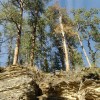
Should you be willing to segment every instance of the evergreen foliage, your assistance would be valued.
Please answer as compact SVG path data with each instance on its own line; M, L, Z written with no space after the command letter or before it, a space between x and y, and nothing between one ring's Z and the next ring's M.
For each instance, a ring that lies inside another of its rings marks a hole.
M0 2L0 24L3 28L3 32L0 32L0 37L3 36L3 38L7 39L7 42L1 42L7 44L7 60L6 65L18 64L34 66L38 66L41 69L46 72L49 72L57 70L65 70L65 58L64 60L65 55L63 45L63 37L61 33L61 28L59 20L59 16L62 16L62 20L63 30L65 34L65 38L68 51L68 54L70 69L75 69L77 65L78 66L84 66L84 58L82 54L81 54L79 50L80 46L80 42L78 39L77 34L81 35L80 36L81 42L87 42L86 46L88 47L88 50L85 49L89 57L90 62L94 65L92 66L97 66L98 64L99 59L100 55L100 19L98 15L99 14L99 10L93 8L89 10L83 9L72 10L73 18L70 18L70 17L67 12L66 9L62 8L57 4L55 4L51 6L48 5L51 0L8 0L5 2ZM92 43L94 43L94 48L92 44Z

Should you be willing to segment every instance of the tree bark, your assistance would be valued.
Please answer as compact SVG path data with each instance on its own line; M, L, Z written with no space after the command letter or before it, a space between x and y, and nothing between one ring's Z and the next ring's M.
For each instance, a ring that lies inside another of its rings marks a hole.
M90 39L91 39L89 34L89 37L87 41L88 42L89 54L91 55L91 59L94 66L97 65L95 63L96 61L95 56L97 51L94 52L91 47Z
M59 18L60 25L62 36L63 48L64 56L64 60L67 73L70 69L69 59L68 52L68 48L67 41L66 40L64 31L62 21L62 15L60 15Z
M21 0L19 1L20 9L20 13L21 21L19 25L17 22L17 32L18 30L17 36L16 45L14 53L13 65L16 65L18 62L19 51L20 47L21 35L22 30L22 26L23 12L23 0Z
M9 41L8 46L9 44L8 49L8 60L7 65L11 65L12 63L12 55L13 57L12 48L12 41L13 41L12 37Z
M34 37L35 33L34 35L35 31L32 35L31 40L32 42L31 47L30 60L30 66L33 66L34 56L35 43L35 35Z
M88 63L89 67L92 67L88 57L86 51L80 38L79 34L77 34L79 41L81 46L86 59Z
M58 50L60 55L60 59L63 71L65 69L64 65L65 67L64 58L64 52L62 52L63 50L61 44L60 45L59 40L56 39L56 43L55 41L57 48L58 46Z
M35 22L33 28L32 35L32 39L31 37L32 41L31 49L30 58L30 66L33 66L34 65L33 60L34 62L34 52L35 46L36 34L37 29L38 17L38 11L36 7L35 15L33 14L31 14L35 16Z
M16 65L18 62L19 51L20 45L21 33L21 29L19 32L18 30L17 42L16 40L16 45L14 53L13 65Z

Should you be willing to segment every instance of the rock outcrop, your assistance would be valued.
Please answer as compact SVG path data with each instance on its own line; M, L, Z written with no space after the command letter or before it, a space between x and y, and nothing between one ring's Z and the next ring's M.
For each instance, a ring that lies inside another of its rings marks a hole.
M28 68L25 68L13 66L14 67L8 68L6 68L5 71L6 72L0 73L0 100L37 100L37 96L42 95L41 93L42 93L40 88L39 87L36 83L34 79L36 77L36 73L35 75L30 69L30 72Z
M4 70L0 72L0 100L100 100L100 68L93 68L89 69L87 68L77 72L75 71L67 73L63 71L61 72L56 73L56 75L55 75L52 73L44 73L35 68L31 67L26 67L10 66L12 67L8 67L1 70Z

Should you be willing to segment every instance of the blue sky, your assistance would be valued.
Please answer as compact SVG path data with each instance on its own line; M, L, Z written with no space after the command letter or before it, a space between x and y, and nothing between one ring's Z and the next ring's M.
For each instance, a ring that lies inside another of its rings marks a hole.
M73 8L77 9L78 8L84 8L88 9L93 8L100 8L100 0L59 0L60 4L65 7L69 10Z

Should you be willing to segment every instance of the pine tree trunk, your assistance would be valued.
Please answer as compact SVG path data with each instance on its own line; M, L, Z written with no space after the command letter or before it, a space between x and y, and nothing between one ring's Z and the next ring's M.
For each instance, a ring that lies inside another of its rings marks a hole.
M18 62L19 51L20 47L21 35L22 30L22 26L23 12L23 0L20 0L19 2L20 10L20 14L21 20L20 24L16 23L15 22L18 32L17 37L15 50L14 53L13 65L16 65Z
M33 29L32 34L32 39L31 37L32 41L31 49L30 58L30 66L31 66L35 65L33 64L34 58L34 52L35 46L36 34L37 29L38 17L38 11L35 11L35 19L34 17L35 21L32 31Z
M61 44L58 42L60 41L56 39L56 45L58 48L59 53L60 55L60 59L63 71L65 68L64 65L65 67L64 60L64 52L62 52L63 50Z
M13 55L12 54L12 37L10 41L9 41L8 54L8 60L7 65L11 65L12 63L11 59Z
M86 59L88 63L89 67L92 67L88 57L86 51L80 38L79 34L77 34L79 41L81 46Z
M70 69L69 59L68 52L68 47L67 42L65 36L64 30L63 29L62 20L62 16L60 16L59 19L60 25L62 36L63 48L64 54L64 58L66 70L67 71L71 70Z
M31 46L30 59L30 66L33 66L34 56L35 43L35 37L33 33L31 39L32 43Z
M35 25L34 27L33 25L33 30L31 40L31 46L30 59L30 66L31 66L35 65L33 64L34 58L34 52L35 46L36 34L37 21L37 20L36 18Z
M88 42L89 54L91 55L91 59L94 66L97 64L95 64L96 60L95 62L96 59L95 58L96 52L93 51L91 47L90 36L89 34L89 37L87 41Z
M19 32L18 30L18 35L16 43L16 45L14 53L13 65L16 65L18 62L19 51L20 45L21 33L21 29Z

